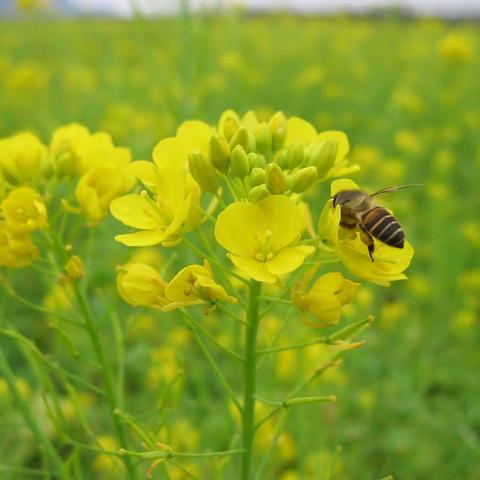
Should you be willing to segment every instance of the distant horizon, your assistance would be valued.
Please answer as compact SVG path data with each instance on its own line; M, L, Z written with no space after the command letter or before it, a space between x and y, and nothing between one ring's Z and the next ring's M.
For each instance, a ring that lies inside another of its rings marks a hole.
M191 0L187 2L192 10L211 9L224 9L237 6L253 11L286 10L296 13L332 13L346 11L355 13L378 8L397 8L421 15L464 16L474 13L480 14L480 0L329 0L195 0ZM135 8L145 14L174 14L178 12L183 1L179 0L67 0L72 6L85 11L92 11L99 10L122 16L132 16Z
M61 15L101 15L124 18L130 18L139 12L144 15L176 15L181 9L182 3L186 3L193 12L204 9L210 11L215 10L224 11L229 8L238 6L254 13L282 11L288 11L294 14L333 14L342 12L356 14L367 13L376 9L382 10L391 8L420 16L433 16L451 18L466 18L480 15L480 0L182 0L44 0L49 3L53 12L57 12ZM15 12L15 0L1 0L0 7L0 15L5 14L9 15Z

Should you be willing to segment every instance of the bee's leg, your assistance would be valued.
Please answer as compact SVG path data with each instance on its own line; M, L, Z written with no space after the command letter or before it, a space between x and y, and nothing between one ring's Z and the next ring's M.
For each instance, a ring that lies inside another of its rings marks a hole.
M374 241L372 236L368 233L364 227L360 226L360 238L363 243L367 246L370 258L371 258L372 262L374 262L373 254L374 250Z

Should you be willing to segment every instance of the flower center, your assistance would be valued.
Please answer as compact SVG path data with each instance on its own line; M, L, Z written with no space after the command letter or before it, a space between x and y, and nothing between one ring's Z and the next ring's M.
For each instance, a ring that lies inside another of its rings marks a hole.
M263 238L261 242L259 247L259 251L256 252L254 256L255 259L262 262L266 262L270 260L274 257L274 253L271 251L272 235L274 234L269 230L264 233Z

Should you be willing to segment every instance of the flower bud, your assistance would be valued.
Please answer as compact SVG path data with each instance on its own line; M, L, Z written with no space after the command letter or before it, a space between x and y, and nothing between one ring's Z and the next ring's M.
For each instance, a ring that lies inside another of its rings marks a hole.
M247 130L243 127L239 127L236 131L230 140L229 145L230 143L230 147L232 150L238 145L239 145L246 149L248 142L248 134Z
M234 175L240 178L244 178L248 174L250 169L249 166L249 160L247 155L244 149L241 145L237 145L232 151L231 160L231 170Z
M266 185L269 190L272 194L283 194L287 189L287 180L285 175L282 169L275 163L269 163L265 169L266 173Z
M313 185L318 177L317 169L313 165L299 170L292 175L289 180L289 186L291 191L295 193L300 193L305 191Z
M246 152L252 152L256 150L255 142L255 138L245 127L240 127L233 136L230 141L230 147L232 150L238 145L242 146Z
M219 130L220 134L224 136L229 142L239 127L240 121L237 113L230 109L223 112L220 118L219 125Z
M76 255L72 255L65 265L65 269L69 278L73 280L84 277L85 275L84 265L82 259Z
M226 138L213 135L210 140L209 146L210 148L210 157L212 162L216 169L225 174L228 170L230 161L230 147Z
M120 295L127 303L136 306L145 306L162 305L166 303L164 292L167 285L156 270L152 267L146 264L138 263L129 263L119 268L117 279L117 288Z
M254 134L256 141L257 150L264 153L270 150L272 145L272 134L269 127L267 123L261 123L254 129Z
M250 170L251 170L256 167L263 168L265 167L266 163L265 158L263 155L252 152L248 154L249 164Z
M190 173L204 191L209 192L216 192L219 186L218 177L212 164L206 156L199 152L190 152L188 160Z
M272 137L272 146L275 151L281 148L285 140L287 133L287 120L283 112L279 111L272 116L269 122L269 126Z
M304 158L304 148L302 144L298 142L292 144L287 148L286 157L286 163L289 169L293 169L301 164Z
M266 174L264 169L262 168L256 167L254 168L253 168L250 174L250 185L252 186L256 186L265 183L266 179Z
M305 405L317 403L321 403L336 402L337 399L335 395L331 395L327 396L322 396L300 397L296 398L288 399L283 402L283 408L289 408L293 406L301 405Z
M253 203L256 203L263 199L267 197L271 194L265 184L261 184L261 185L256 186L251 189L248 196L248 200Z
M323 178L328 172L334 164L336 158L338 147L338 142L334 140L327 139L315 148L310 155L309 164L315 166L317 170L319 178Z

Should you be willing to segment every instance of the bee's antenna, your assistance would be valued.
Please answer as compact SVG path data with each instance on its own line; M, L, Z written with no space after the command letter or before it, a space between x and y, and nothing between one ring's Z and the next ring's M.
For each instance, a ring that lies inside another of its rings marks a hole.
M423 186L423 184L407 184L405 185L395 186L384 188L370 195L373 196L371 197L375 196L395 191L412 187Z

